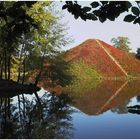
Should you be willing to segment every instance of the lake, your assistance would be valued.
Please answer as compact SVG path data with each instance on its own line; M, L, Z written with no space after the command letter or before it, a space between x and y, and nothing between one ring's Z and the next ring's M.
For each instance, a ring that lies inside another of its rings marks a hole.
M24 94L20 94L11 98L12 97L0 97L0 138L41 138L45 139L50 138L86 138L84 139L93 138L128 138L140 138L140 132L139 134L140 126L140 81L117 81L109 80L107 81L103 81L94 88L86 89L87 86L85 85L86 90L75 93L67 93L57 94L48 92L42 88L38 93L38 99L34 93L32 95Z

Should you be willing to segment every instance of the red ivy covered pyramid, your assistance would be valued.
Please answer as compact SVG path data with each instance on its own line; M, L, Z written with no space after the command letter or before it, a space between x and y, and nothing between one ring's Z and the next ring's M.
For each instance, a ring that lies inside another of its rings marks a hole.
M84 62L85 63L91 66L91 65L104 77L126 77L130 75L135 77L140 75L140 61L133 57L132 55L118 49L108 44L103 41L96 39L90 39L71 49L66 52L66 59L71 62L74 62L79 60L83 60Z

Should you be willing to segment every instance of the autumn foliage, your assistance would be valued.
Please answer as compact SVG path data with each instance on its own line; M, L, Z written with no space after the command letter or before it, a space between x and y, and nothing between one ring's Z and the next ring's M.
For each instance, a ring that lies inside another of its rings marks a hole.
M97 40L101 43L99 45L95 39L90 39L71 49L66 52L66 60L72 63L78 60L82 60L81 59L87 64L91 66L92 65L97 71L99 73L104 77L124 77L126 76L124 73L109 56L105 51L106 50L115 60L127 73L129 75L134 76L138 76L140 73L140 61L136 59L132 56L129 54L114 47L100 40ZM100 46L102 45L105 49L105 50Z

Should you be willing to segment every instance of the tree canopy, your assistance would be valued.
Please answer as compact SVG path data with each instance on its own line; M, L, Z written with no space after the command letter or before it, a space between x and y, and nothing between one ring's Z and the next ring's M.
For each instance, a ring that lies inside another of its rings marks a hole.
M120 36L116 38L112 38L111 41L114 45L115 47L126 52L128 52L132 49L128 46L130 45L129 38L127 37L122 37Z
M73 16L74 14L75 19L78 19L79 17L83 20L91 20L95 21L98 20L103 23L104 22L108 19L108 20L113 21L115 21L122 13L126 13L124 17L124 21L127 22L131 22L135 24L140 24L140 1L128 2L130 1L95 1L91 2L89 6L83 6L77 3L79 2L76 1L66 1L62 8L63 9L67 9Z
M136 58L140 60L140 48L137 48Z
M18 83L20 81L25 82L19 79L25 79L25 75L30 71L34 69L39 69L41 73L44 66L44 63L50 59L54 59L55 56L59 54L61 46L65 46L71 40L67 36L65 32L65 25L60 23L60 15L56 14L54 8L53 2L48 1L44 2L20 2L0 2L0 8L1 6L0 15L0 39L1 37L0 44L0 77L5 79L10 80L11 78L15 80L17 78ZM12 72L12 77L10 76Z

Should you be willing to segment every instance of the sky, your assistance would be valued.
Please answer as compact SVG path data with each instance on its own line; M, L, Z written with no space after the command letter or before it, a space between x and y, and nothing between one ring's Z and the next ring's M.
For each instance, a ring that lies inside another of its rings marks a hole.
M60 20L63 20L61 21L67 23L67 27L69 28L67 31L68 35L73 37L72 38L74 39L73 43L69 44L68 46L64 48L66 50L70 48L74 47L80 44L86 40L89 39L99 39L104 41L112 45L111 40L113 37L118 38L116 37L121 36L128 37L130 42L131 42L130 47L134 53L135 51L136 53L137 48L140 48L140 25L124 22L122 16L118 18L115 22L109 21L109 20L103 23L101 23L98 21L88 21L90 20L84 21L80 19L80 18L76 20L73 15L72 15L66 10L62 10L62 5L65 3L57 1L56 0L58 10L61 12L63 12L64 17ZM85 6L89 4L91 2L83 2L78 1L78 3L80 3Z

